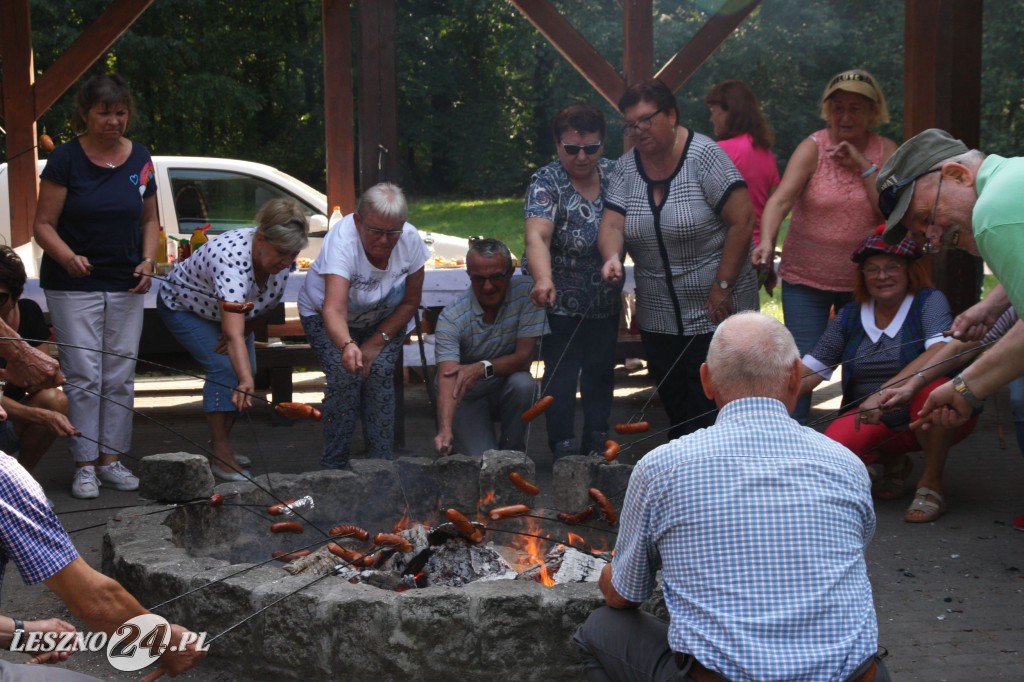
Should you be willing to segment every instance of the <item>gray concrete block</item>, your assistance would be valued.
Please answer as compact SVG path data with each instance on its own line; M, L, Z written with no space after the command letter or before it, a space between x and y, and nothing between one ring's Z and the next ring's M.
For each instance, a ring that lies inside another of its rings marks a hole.
M140 459L136 472L140 480L139 495L144 498L172 502L182 502L211 495L214 491L215 483L207 458L202 455L180 452L151 455Z

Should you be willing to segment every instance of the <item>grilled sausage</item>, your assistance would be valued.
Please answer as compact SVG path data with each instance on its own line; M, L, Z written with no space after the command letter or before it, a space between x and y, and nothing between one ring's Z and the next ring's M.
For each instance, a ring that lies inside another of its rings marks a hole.
M369 538L368 531L358 526L346 524L342 524L331 528L329 531L329 535L333 537L341 535L341 536L352 537L363 542Z
M633 434L642 433L648 431L650 427L649 421L640 421L630 423L618 424L613 428L618 434Z
M606 522L610 525L615 525L617 521L617 516L613 506L602 492L595 488L591 488L587 491L592 500L593 499L600 509L605 518Z
M548 395L543 397L533 406L526 411L521 416L521 420L524 424L530 422L546 410L553 404L554 400L553 396Z
M530 509L528 506L520 504L498 507L491 509L488 515L494 521L511 518L529 513Z
M523 493L534 496L539 494L540 490L538 487L526 481L520 473L516 472L509 473L509 479L512 484Z
M288 521L284 522L277 522L271 525L270 530L274 533L286 533L284 532L300 534L304 532L304 527L301 523L292 521Z

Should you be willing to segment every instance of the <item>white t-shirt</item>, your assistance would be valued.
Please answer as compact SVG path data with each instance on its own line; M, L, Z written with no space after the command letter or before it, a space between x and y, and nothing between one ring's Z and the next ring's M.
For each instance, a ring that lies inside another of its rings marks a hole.
M161 295L165 305L172 310L192 312L205 319L220 322L221 312L218 298L230 302L254 302L254 309L245 315L250 319L274 308L282 298L289 273L287 268L269 277L265 286L261 289L256 283L253 268L252 244L257 227L232 230L217 236L199 248L187 259L178 263L167 278L162 282ZM187 286L178 286L179 282Z
M390 256L387 270L375 268L366 257L353 216L349 214L332 228L324 239L320 254L309 269L297 301L300 317L322 313L325 290L325 275L340 275L350 282L348 301L348 325L359 330L373 327L392 312L405 296L406 276L421 269L430 257L429 251L415 227L406 221L403 231Z

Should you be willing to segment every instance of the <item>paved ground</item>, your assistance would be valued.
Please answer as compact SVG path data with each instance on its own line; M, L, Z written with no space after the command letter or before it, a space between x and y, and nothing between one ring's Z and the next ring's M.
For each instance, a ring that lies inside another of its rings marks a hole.
M910 502L911 485L904 500L877 502L878 530L868 554L882 643L890 652L888 664L895 680L973 680L1018 681L1024 678L1024 535L1012 528L1012 520L1024 511L1024 460L1016 448L1005 392L990 401L975 435L953 450L947 469L946 489L950 511L935 524L917 525L902 522L903 511ZM162 378L139 382L137 405L143 415L135 418L134 457L179 450L197 451L185 438L202 445L206 440L197 381L184 378ZM69 497L71 466L64 447L57 445L41 464L36 473L83 556L93 565L99 566L103 531L101 525L120 510L108 508L136 503L135 494L104 490L99 500L81 501ZM254 459L256 472L265 464L273 471L298 472L316 468L321 444L320 427L306 423L273 428L264 407L236 426L236 446ZM55 616L71 619L65 608L43 587L24 587L15 569L6 571L1 612L29 618ZM435 430L422 383L406 390L407 454L427 454ZM645 371L631 372L617 368L618 396L613 421L622 421L645 402L649 394ZM106 679L137 679L136 675L114 675L103 654L73 656L68 666ZM528 453L538 464L538 483L549 481L551 463L540 421L529 438ZM319 402L322 386L321 374L297 375L296 400ZM239 677L212 658L184 680L231 680ZM838 405L835 387L817 399L816 416ZM655 430L666 423L656 402L646 413ZM1007 437L1006 450L999 447L996 424L1003 421ZM627 462L643 454L639 448L623 454ZM5 653L4 658L21 661L21 655ZM198 631L202 623L190 623Z

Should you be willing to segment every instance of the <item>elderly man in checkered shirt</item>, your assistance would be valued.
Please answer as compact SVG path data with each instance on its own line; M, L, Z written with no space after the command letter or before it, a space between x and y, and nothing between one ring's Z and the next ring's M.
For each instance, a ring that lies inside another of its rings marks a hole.
M647 454L634 468L621 514L622 522L613 562L605 567L599 583L608 605L595 611L576 634L588 680L757 680L888 681L888 672L877 657L877 622L863 553L876 528L869 481L864 465L848 449L789 417L799 391L802 367L793 338L781 323L761 313L747 312L730 317L717 328L700 374L704 390L720 409L715 425L668 443ZM637 608L652 595L659 568L670 625Z
M95 570L81 558L58 518L50 508L41 485L13 458L0 451L0 586L8 561L13 561L27 586L43 582L91 629L112 634L129 619L148 612L119 583ZM18 383L39 388L57 387L65 381L55 360L21 341L13 341L18 335L0 319L0 348L0 356L8 361L7 376L17 377ZM74 626L58 618L26 621L2 615L0 619L0 646L9 648L16 637L25 651L25 637L34 633L55 633L74 632ZM98 679L68 670L0 661L0 680L76 681ZM205 655L194 643L186 649L165 652L159 659L160 671L175 676L197 665ZM68 658L68 651L36 651L30 663L57 663ZM187 630L175 624L171 626L172 641L179 642ZM0 421L6 419L6 412L0 406Z

